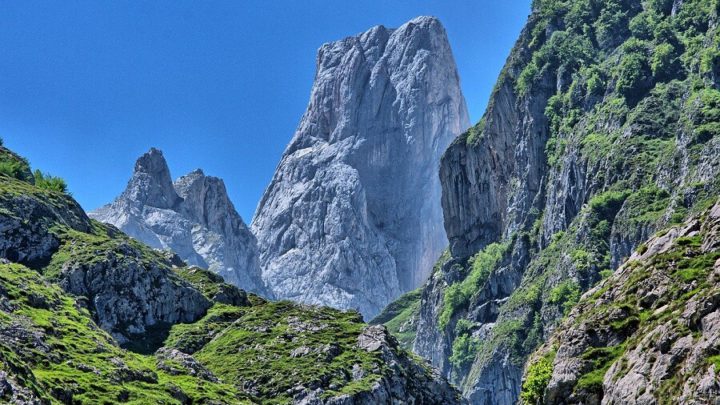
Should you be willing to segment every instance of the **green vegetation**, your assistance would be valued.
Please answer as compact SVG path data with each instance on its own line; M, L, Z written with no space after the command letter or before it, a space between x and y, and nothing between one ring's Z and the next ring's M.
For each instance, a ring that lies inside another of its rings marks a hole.
M120 349L109 335L95 326L88 311L78 307L75 300L53 285L46 283L38 273L19 265L0 265L1 300L15 309L0 311L0 334L6 337L0 343L0 363L4 369L21 370L21 383L41 399L50 403L60 403L60 396L72 397L73 403L115 403L119 402L142 403L180 403L173 393L181 392L195 402L222 401L244 402L241 395L230 385L203 380L188 374L171 375L157 368L153 357L139 355ZM7 333L24 330L29 332L9 339Z
M177 325L171 332L168 342L187 342L187 335L201 329L200 336L207 336L205 330L221 323L220 319L231 311L240 316L231 322L233 327L227 328L194 352L194 357L204 364L217 375L229 381L243 382L256 389L258 398L272 398L264 403L286 403L291 399L287 391L299 384L315 384L328 379L334 390L326 395L352 393L369 389L380 376L377 371L385 367L379 352L368 352L356 346L357 338L364 327L360 315L355 312L343 312L327 308L304 307L288 302L269 302L263 305L239 308L221 307L220 312L213 310L197 326ZM356 364L364 370L366 377L357 381L352 380L351 371Z
M489 245L472 257L469 261L469 273L463 281L449 286L445 291L442 309L439 321L439 326L444 329L448 326L453 315L461 308L466 307L472 296L480 290L491 274L494 269L505 253L510 244L504 244L494 243Z
M551 290L548 299L548 303L560 305L563 310L563 314L567 315L575 304L578 302L581 294L579 285L574 280L565 280Z
M29 164L27 160L17 155L0 145L0 174L23 181L30 182L32 183L33 179Z
M67 193L67 184L64 179L59 177L53 176L47 173L43 173L39 170L36 170L34 173L35 186L42 189L63 193Z
M473 361L480 347L481 341L477 338L472 336L471 333L473 327L473 323L465 319L459 319L455 326L455 338L452 345L452 353L449 359L451 363L457 369L464 369L469 363Z
M710 276L720 256L720 252L702 249L708 241L716 239L716 222L712 225L704 224L698 233L676 238L668 249L645 260L626 263L623 276L606 279L601 289L578 303L580 308L560 329L574 328L585 331L602 331L579 358L583 362L582 373L574 384L574 391L578 398L603 397L603 383L608 377L608 372L614 364L612 378L619 378L627 372L625 354L630 351L637 353L638 348L647 347L649 337L668 327L663 333L669 333L677 339L690 336L695 341L705 335L699 325L687 324L677 319L678 314L686 310L689 300L705 301L712 300L717 291L716 281ZM656 398L678 398L688 377L703 372L703 367L720 366L717 356L710 356L699 364L691 362L674 374L664 378L655 394ZM648 293L660 282L667 291L659 298ZM538 390L523 386L523 398L537 398ZM557 339L565 339L556 334L547 346L561 344ZM707 218L707 213L700 213L696 217ZM646 195L655 194L645 190ZM686 223L679 228L687 228ZM646 247L639 249L647 251Z
M521 399L523 404L534 405L542 402L544 396L544 392L551 378L553 369L553 362L556 354L555 350L551 350L528 366L527 374L523 382L521 393Z
M416 329L415 320L419 310L422 291L421 287L403 295L395 301L387 306L379 315L369 322L369 324L384 324L392 334L396 337L403 348L407 350L411 350L416 334Z
M576 390L583 390L589 392L602 393L602 385L605 374L609 368L625 351L625 345L618 345L610 347L597 347L589 349L581 356L583 360L590 362L591 366L591 370L581 376L577 381Z
M623 47L624 54L616 71L616 91L626 99L630 105L635 105L645 94L652 86L652 73L649 60L647 56L648 52L646 44L639 40L629 40Z

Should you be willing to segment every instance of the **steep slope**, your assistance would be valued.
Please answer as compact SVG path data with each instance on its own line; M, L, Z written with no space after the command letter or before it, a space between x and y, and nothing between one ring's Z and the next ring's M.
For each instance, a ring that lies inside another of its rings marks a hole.
M720 192L720 119L718 7L717 1L538 0L501 75L482 121L454 141L443 156L440 169L443 208L451 255L443 260L424 288L415 324L414 351L428 359L463 388L464 395L475 404L514 404L520 392L521 378L527 356L546 339L582 294L623 263L633 250L655 232L711 205Z
M261 279L256 240L237 212L228 197L223 181L215 177L205 176L201 170L197 170L172 182L167 164L161 151L152 149L136 161L135 169L126 189L114 202L88 214L91 218L114 225L129 235L154 248L172 250L189 264L208 269L219 274L228 282L241 288L267 296L267 291Z
M453 58L444 30L437 19L421 16L394 30L378 26L362 34L324 45L318 51L316 76L308 107L258 207L252 226L260 247L264 279L277 297L343 308L357 308L367 317L372 317L400 293L416 288L424 281L447 242L443 231L439 181L436 172L441 153L456 135L468 127L468 117Z
M585 294L577 305L544 345L531 358L521 394L527 403L569 404L574 403L592 404L607 403L639 404L654 403L715 403L720 396L720 248L720 202L710 210L680 225L661 232L642 245L616 273Z
M90 219L70 196L24 182L25 171L6 170L9 166L0 168L0 364L0 402L41 404L152 403L183 404L200 403L223 404L252 403L344 404L407 403L426 404L463 403L457 391L428 366L410 356L382 326L366 326L357 312L344 312L327 308L303 306L287 302L268 302L224 282L218 274L195 267L187 267L180 257L152 249L112 227ZM27 166L26 162L0 146L0 157Z

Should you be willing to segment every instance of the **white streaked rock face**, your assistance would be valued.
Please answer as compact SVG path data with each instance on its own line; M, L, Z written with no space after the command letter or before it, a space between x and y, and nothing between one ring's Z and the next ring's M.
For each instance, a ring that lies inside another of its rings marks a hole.
M225 281L241 288L267 296L267 291L261 278L257 250L257 241L236 211L228 197L223 181L218 178L204 175L202 171L197 170L172 182L167 164L161 151L152 149L138 159L132 176L125 191L112 203L90 213L90 217L116 226L129 235L155 248L172 250L188 263L214 271L224 277Z
M419 17L394 30L379 26L359 35L323 45L318 51L316 76L308 107L257 209L252 228L258 239L264 281L277 297L343 308L357 308L369 319L403 292L417 287L427 278L435 261L447 244L443 227L438 170L440 156L453 139L470 125L454 61L444 28L436 18Z

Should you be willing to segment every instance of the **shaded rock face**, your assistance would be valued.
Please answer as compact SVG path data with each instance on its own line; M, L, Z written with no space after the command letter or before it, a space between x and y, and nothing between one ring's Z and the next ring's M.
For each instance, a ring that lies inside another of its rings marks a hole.
M227 282L252 292L268 295L260 276L256 240L237 212L228 197L223 180L205 175L201 170L197 170L172 182L167 164L160 150L152 149L138 159L133 175L125 191L112 203L90 213L90 217L116 226L124 232L154 248L172 250L189 264L208 269L221 275Z
M359 35L323 45L318 52L316 76L309 104L295 135L286 150L275 174L258 207L252 226L260 247L263 278L276 296L309 303L359 309L366 318L377 314L389 301L423 282L446 244L440 202L440 186L436 171L440 156L451 140L468 126L468 116L453 58L443 27L435 18L419 17L394 30L379 26Z
M143 253L131 244L121 242L111 251L105 252L105 256L89 263L70 260L62 267L59 283L64 290L74 295L87 298L87 304L99 326L110 333L122 345L136 338L146 335L155 328L162 328L171 324L192 322L202 317L212 304L198 291L174 275L169 269L169 263L156 263L143 261Z

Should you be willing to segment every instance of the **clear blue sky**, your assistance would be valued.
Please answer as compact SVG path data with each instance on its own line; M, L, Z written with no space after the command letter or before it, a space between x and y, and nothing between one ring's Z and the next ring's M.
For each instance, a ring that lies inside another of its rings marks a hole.
M88 211L110 201L124 189L137 157L154 145L164 151L174 178L197 168L224 179L238 211L248 223L307 104L315 67L316 51L321 44L361 32L377 24L393 28L418 15L435 15L446 25L473 123L480 118L497 76L530 10L530 0L409 1L405 0L342 1L334 0L280 1L57 1L4 1L0 7L0 134L7 146L29 158L32 166L66 178L74 195Z

